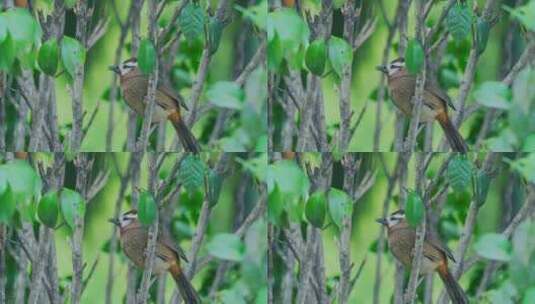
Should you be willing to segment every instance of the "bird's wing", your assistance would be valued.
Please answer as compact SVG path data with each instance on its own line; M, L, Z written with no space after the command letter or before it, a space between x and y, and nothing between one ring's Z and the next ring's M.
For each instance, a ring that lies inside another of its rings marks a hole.
M170 234L166 232L162 232L160 235L160 242L172 250L177 254L177 256L184 260L184 261L189 262L184 252L181 248L180 246L176 245L176 244Z
M453 254L449 248L444 244L436 234L437 233L429 233L428 231L426 239L429 244L438 250L442 252L450 259L454 262L456 262Z
M175 103L177 107L180 106L181 106L188 111L189 111L189 109L183 99L170 88L169 87L164 85L160 85L158 88L158 90L162 92L165 95L171 98Z
M430 81L427 81L424 89L430 92L434 95L441 99L442 101L454 110L456 111L456 109L454 105L448 95L439 87L438 83Z

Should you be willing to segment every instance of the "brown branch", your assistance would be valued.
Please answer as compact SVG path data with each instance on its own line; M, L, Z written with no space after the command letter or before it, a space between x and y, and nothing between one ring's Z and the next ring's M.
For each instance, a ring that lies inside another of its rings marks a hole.
M155 201L158 207L154 221L148 228L148 238L144 254L144 267L141 281L136 298L138 304L144 304L147 302L150 285L150 279L155 264L157 239L159 228L159 210L161 206L160 201ZM157 172L156 164L157 154L152 154L149 158L149 191L156 197L155 192L158 172ZM156 6L157 4L155 0L150 1L151 8L149 9L151 18L155 17Z

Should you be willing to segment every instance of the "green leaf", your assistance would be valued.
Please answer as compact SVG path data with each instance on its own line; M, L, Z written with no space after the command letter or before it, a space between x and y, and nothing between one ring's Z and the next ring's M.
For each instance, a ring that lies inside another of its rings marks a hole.
M186 190L191 192L202 186L204 182L205 168L204 164L198 156L192 154L188 154L182 161L179 172L178 177L180 182L182 183Z
M351 46L343 39L333 36L328 40L328 54L329 60L334 70L339 77L342 77L344 67L350 67L352 63L353 57L353 52Z
M486 140L487 150L499 152L512 152L516 149L514 147L518 145L518 138L510 128L506 128L499 131L499 135L490 138Z
M490 24L484 18L480 17L479 17L477 21L476 29L477 29L476 37L477 41L477 50L479 55L481 55L484 51L486 47L488 40L490 29Z
M11 186L8 182L4 187L0 188L0 223L8 223L13 215L16 209L16 200L12 190Z
M39 66L44 73L51 76L54 76L56 72L59 58L59 51L56 39L50 39L42 45L39 51L38 58L38 62Z
M30 70L37 69L37 50L33 48L23 52L19 53L18 57L20 64L21 68Z
M480 207L485 203L489 188L490 182L490 178L488 174L484 171L483 170L479 170L474 174L473 181L473 185L474 199L476 202Z
M73 38L64 35L62 42L61 49L61 57L63 65L68 73L71 77L74 80L77 69L82 67L85 61L86 55L86 50L79 41Z
M470 9L466 5L458 3L450 9L446 18L446 27L452 35L455 40L462 40L470 33L472 20L472 13Z
M147 191L140 192L140 195L138 209L138 217L140 222L144 225L148 226L154 223L157 215L157 206L155 201L151 193Z
M338 9L342 7L348 0L333 0L333 7L336 9Z
M0 70L7 71L9 71L15 59L16 55L16 50L15 45L12 39L10 34L8 33L5 39L0 44Z
M60 205L62 214L64 219L67 224L71 229L71 231L75 229L75 218L78 217L83 220L85 213L86 207L85 202L81 194L76 191L67 188L63 188L61 192L60 199Z
M416 74L422 69L424 61L424 52L422 47L420 43L417 39L411 39L408 44L405 54L405 61L407 69L411 74Z
M151 73L154 69L156 64L156 52L151 40L143 39L140 44L137 56L138 64L139 69L146 75Z
M212 17L208 27L208 39L210 54L213 55L217 50L220 44L223 28L223 24L218 19L214 17L213 19Z
M405 214L408 223L413 227L418 226L422 221L424 217L424 205L422 199L419 194L415 191L410 191L408 194L406 203Z
M72 9L75 5L78 0L64 0L64 2L65 6L69 9Z
M6 14L0 14L0 43L7 37L8 33L8 21L5 15Z
M274 38L270 41L268 42L267 51L267 56L268 66L269 70L276 71L279 69L282 62L284 58L284 50L279 37L277 33L275 33Z
M527 219L522 222L515 230L512 239L512 257L508 267L508 273L511 280L519 290L523 290L531 286L535 286L535 238L532 237L535 233L535 221Z
M469 184L471 180L472 172L472 165L470 161L466 157L462 155L457 155L449 162L447 172L447 176L451 187L456 191L464 191Z
M325 192L317 191L310 196L306 205L305 210L305 214L307 219L314 227L319 228L323 228L325 215L326 211L326 201Z
M305 62L309 70L314 74L318 76L322 76L324 72L326 59L327 55L327 51L325 41L322 39L318 39L311 43L307 49L305 57Z
M288 66L291 70L299 71L303 69L305 57L305 49L302 45L294 51L289 54L288 54L287 58Z
M235 5L236 10L242 13L244 17L251 20L259 29L265 31L267 27L267 16L268 12L267 1L260 1L257 5L249 6L246 9L238 5Z
M535 286L529 288L525 291L524 296L522 302L522 304L530 304L535 303Z
M531 259L535 258L533 255L535 254L535 238L533 238L535 231L535 221L527 219L518 225L513 234L512 242L514 257L526 266L531 263ZM535 267L533 264L532 267ZM535 275L535 273L531 274ZM535 280L535 276L533 277Z
M8 24L8 28L11 35L14 41L19 45L18 49L22 50L26 49L33 44L36 45L40 42L41 38L42 31L38 23L32 16L27 9L19 8L15 8L6 12L5 14Z
M504 5L504 9L510 13L514 17L520 21L525 27L531 31L535 31L535 2L529 0L525 5L517 7L514 10Z
M493 81L486 81L475 90L474 96L478 103L491 108L504 109L506 110L510 108L511 104L510 102L511 96L510 90L507 85L501 82Z
M535 134L535 111L529 111L530 105L526 100L520 101L515 98L507 114L506 122L508 122L510 127L506 128L511 131L514 135L516 140L515 141L514 150L518 150L518 148L524 148L522 143L529 139L529 135ZM523 106L527 106L528 110L527 111L523 109ZM527 151L535 151L532 149ZM535 101L533 104L535 105Z
M240 86L236 83L231 81L218 81L209 88L206 94L211 103L219 107L240 110L244 107L244 93Z
M39 200L41 192L42 184L41 178L27 162L22 160L15 160L11 162L0 166L0 189L5 189L8 183L11 185L11 188L18 202L26 203L33 198Z
M505 236L501 234L492 233L488 233L480 237L478 241L474 244L474 248L477 254L484 258L492 260L502 261L506 262L510 260L511 256L511 244Z
M282 193L286 196L290 196L291 198L300 197L306 197L308 194L310 184L307 177L299 166L293 160L281 160L269 165L267 172L267 184L270 192L277 185Z
M268 13L267 26L268 41L274 39L276 33L279 37L282 45L284 49L284 53L296 51L301 45L306 45L308 41L310 33L307 25L294 9L286 8L282 8Z
M328 194L329 209L329 213L332 220L338 228L341 228L343 223L344 218L351 216L352 212L352 203L351 199L347 193L341 190L335 188L331 188Z
M219 174L214 170L210 170L208 174L207 180L208 184L207 187L207 191L206 195L211 208L214 207L217 203L219 199L220 194L222 185L223 183L223 179L221 175Z
M300 224L303 220L305 209L304 199L300 197L288 197L290 198L286 198L284 206L288 216L288 220L292 223Z
M531 183L535 183L535 153L529 153L529 154L522 158L512 161L510 164L513 169L517 171L526 179Z
M191 41L195 39L203 33L204 27L205 18L205 14L202 8L197 3L191 2L182 9L182 11L178 19L178 24L187 40Z
M276 183L274 189L269 193L268 200L268 219L271 223L276 225L280 225L281 221L281 216L284 211L284 202L282 194L277 184Z
M267 163L267 153L258 153L256 157L250 158L246 160L241 159L236 157L236 161L242 165L244 169L252 173L252 174L258 181L265 182L267 179L268 164ZM267 188L270 190L273 188Z
M524 152L528 152L535 151L535 134L530 134L524 139L521 151Z
M206 246L209 254L219 259L238 262L242 261L245 255L245 246L241 240L237 235L226 233L219 233L214 236L211 241L208 242Z
M44 225L52 229L56 227L57 220L58 214L58 195L54 190L53 192L49 192L44 195L41 199L39 203L37 212L40 220Z
M529 114L531 108L535 106L535 86L533 85L535 82L535 70L528 66L521 70L514 80L512 87L513 101L514 105L517 106L520 112L525 115ZM526 124L521 126L525 128Z

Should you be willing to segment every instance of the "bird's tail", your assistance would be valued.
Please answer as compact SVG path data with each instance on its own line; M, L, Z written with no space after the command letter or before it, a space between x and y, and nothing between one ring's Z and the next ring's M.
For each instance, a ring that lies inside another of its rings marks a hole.
M200 304L201 302L199 296L178 264L174 264L169 270L178 287L180 294L186 304Z
M446 112L441 112L436 118L440 124L453 151L464 153L466 153L468 150L467 146L464 140L450 120Z
M465 304L469 303L466 295L449 270L446 264L442 264L438 269L438 273L444 284L449 297L454 304Z
M197 141L193 135L184 122L179 112L175 111L168 115L168 119L171 121L184 148L184 150L188 152L199 153L200 149L199 145Z

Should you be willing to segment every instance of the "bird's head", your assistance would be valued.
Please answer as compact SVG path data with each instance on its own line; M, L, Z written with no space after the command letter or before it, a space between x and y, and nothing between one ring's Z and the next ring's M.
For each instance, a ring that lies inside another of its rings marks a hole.
M113 218L108 220L120 228L123 228L127 226L138 219L137 210L133 209L122 214L117 218Z
M127 74L131 71L137 68L137 58L133 57L131 58L126 60L121 63L122 64L109 66L109 69L114 72L121 76L123 76Z
M390 214L388 217L384 218L380 218L376 220L379 223L389 228L392 227L405 220L405 213L403 209L400 209Z
M389 76L391 76L404 69L405 67L405 62L404 58L400 57L391 61L389 64L385 65L380 65L376 67L376 69L388 75Z

